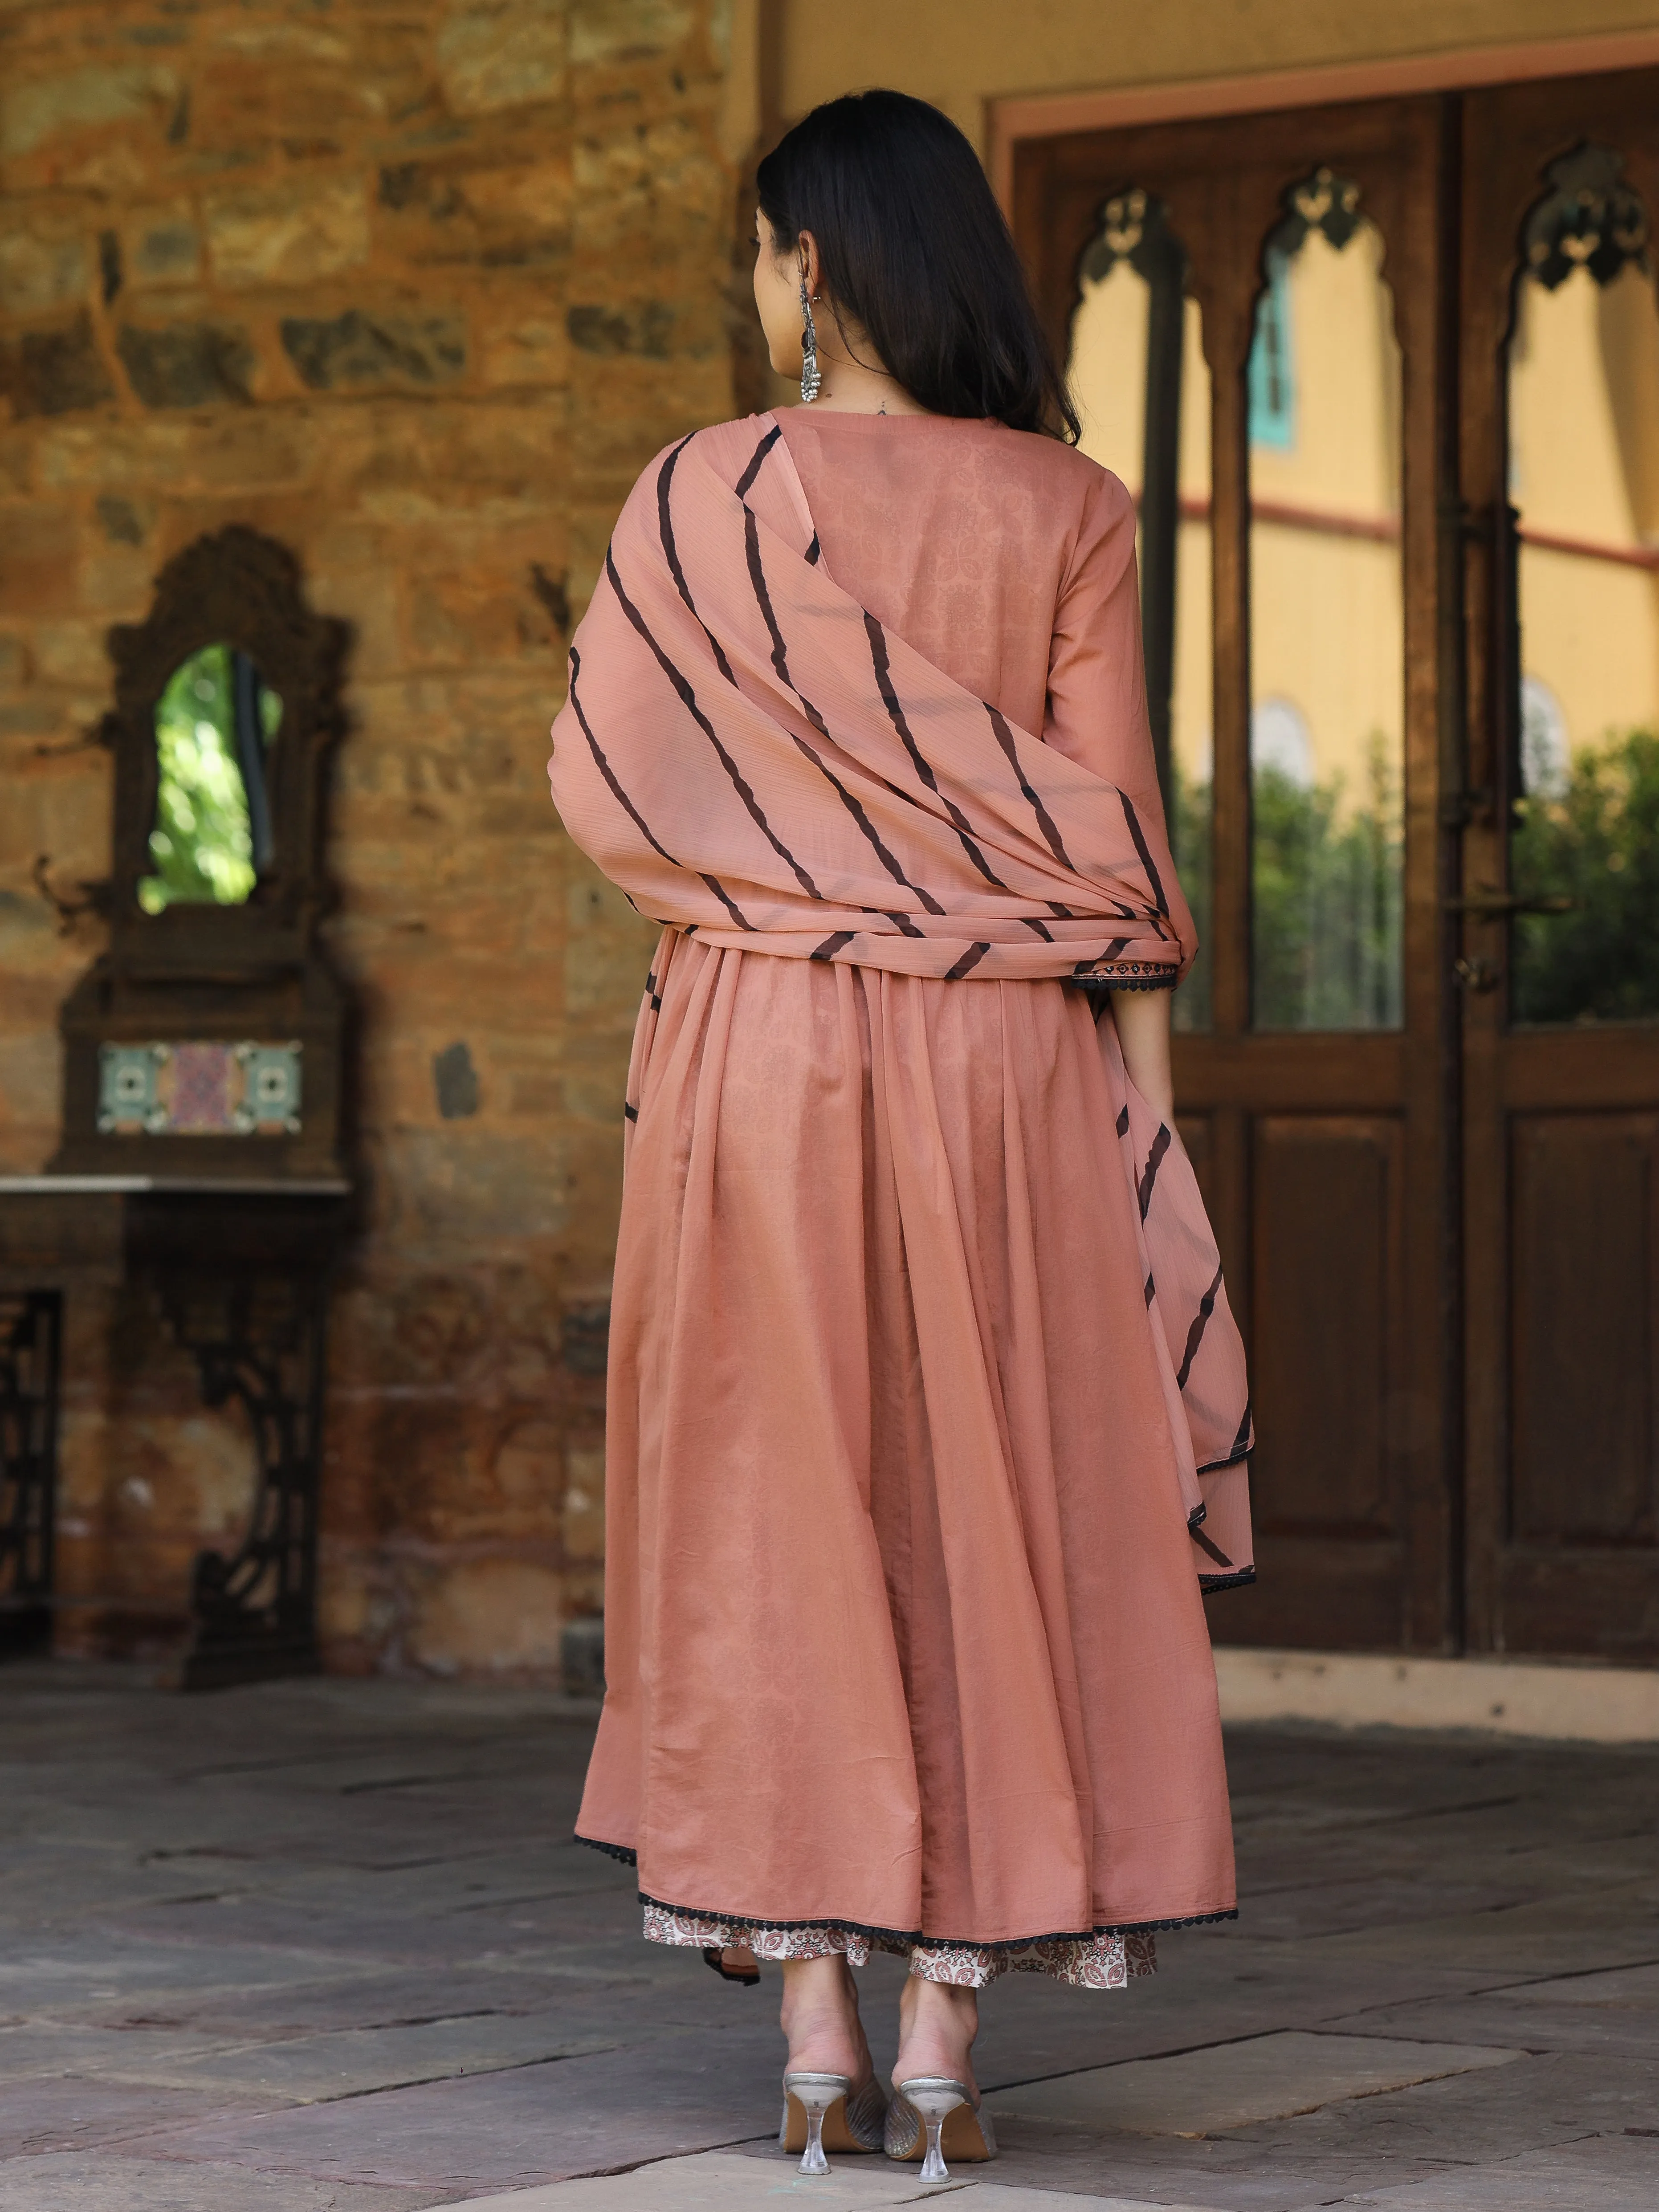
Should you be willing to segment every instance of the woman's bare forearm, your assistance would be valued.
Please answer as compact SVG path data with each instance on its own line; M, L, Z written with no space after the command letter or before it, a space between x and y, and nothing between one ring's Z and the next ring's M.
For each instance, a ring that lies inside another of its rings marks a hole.
M1111 1003L1125 1064L1131 1082L1161 1119L1173 1128L1174 1111L1170 1046L1170 991L1158 990L1148 992L1116 991L1112 994Z

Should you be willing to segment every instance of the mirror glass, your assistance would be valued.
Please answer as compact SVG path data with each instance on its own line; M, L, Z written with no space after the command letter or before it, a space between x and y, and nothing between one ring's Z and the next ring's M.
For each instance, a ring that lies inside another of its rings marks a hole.
M1198 958L1176 994L1171 1016L1177 1030L1204 1030L1211 1024L1210 947L1212 751L1212 658L1210 497L1210 382L1198 302L1185 295L1187 257L1157 197L1135 188L1115 196L1102 210L1099 230L1082 259L1069 364L1072 395L1082 422L1081 450L1119 477L1135 500L1140 521L1137 548L1149 709L1173 852L1200 940Z
M1588 145L1552 167L1553 191L1531 215L1508 361L1510 497L1518 524L1517 774L1511 774L1510 888L1521 900L1512 939L1511 1018L1521 1024L1550 1025L1659 1018L1659 310L1647 249L1647 216L1614 151Z
M1287 194L1287 215L1267 240L1248 371L1250 504L1251 824L1254 1025L1261 1030L1348 1030L1396 1028L1401 1023L1404 670L1401 505L1401 362L1380 239L1352 183L1322 167Z
M149 842L153 872L139 880L140 907L153 915L174 903L243 904L273 857L269 783L270 756L282 721L283 702L246 654L222 642L197 650L173 672L156 705L154 724L159 769L155 817Z

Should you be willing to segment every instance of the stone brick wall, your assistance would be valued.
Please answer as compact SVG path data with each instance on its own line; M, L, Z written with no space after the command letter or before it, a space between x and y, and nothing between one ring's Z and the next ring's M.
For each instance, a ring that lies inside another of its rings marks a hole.
M546 796L545 730L562 693L564 645L634 473L672 435L732 411L732 227L736 185L718 120L729 10L720 0L445 0L3 2L0 23L0 1171L38 1168L58 1137L58 1003L100 945L94 917L60 924L31 880L40 854L61 898L108 867L108 762L85 738L107 704L106 626L143 617L160 565L198 534L242 520L295 548L315 606L354 623L350 712L331 797L334 953L362 1006L361 1143L369 1221L337 1310L325 1533L325 1622L334 1664L537 1668L554 1662L562 1620L598 1603L603 1501L602 1326L618 1185L621 1083L649 933L564 841ZM80 1322L61 1512L63 1585L92 1601L64 1632L83 1647L133 1622L167 1622L198 1544L222 1538L242 1510L240 1439L197 1404L188 1366L134 1301Z

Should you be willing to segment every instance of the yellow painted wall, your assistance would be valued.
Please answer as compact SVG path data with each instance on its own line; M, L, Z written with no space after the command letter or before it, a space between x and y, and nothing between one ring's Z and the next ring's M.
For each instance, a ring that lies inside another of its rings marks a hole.
M1136 8L1096 0L1022 0L1022 4L969 5L950 0L777 0L777 87L782 113L793 117L836 94L872 84L890 84L935 101L982 144L987 99L1039 92L1133 85L1427 53L1523 40L1545 40L1659 26L1656 0L1184 0Z
M1525 530L1606 548L1650 553L1659 549L1659 316L1651 277L1630 267L1610 287L1598 290L1586 271L1576 273L1553 293L1527 283L1511 353L1510 491ZM1659 575L1650 570L1522 543L1520 580L1523 673L1548 688L1569 752L1659 720Z

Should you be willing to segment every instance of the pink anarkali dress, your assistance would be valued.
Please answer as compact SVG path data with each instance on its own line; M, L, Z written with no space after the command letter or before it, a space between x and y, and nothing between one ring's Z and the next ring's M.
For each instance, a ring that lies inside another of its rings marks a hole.
M1170 859L1145 709L1130 496L1074 449L992 422L788 410L705 430L658 459L631 496L572 653L572 695L555 726L554 793L569 832L664 929L645 992L629 1079L607 1413L606 1698L578 1825L581 1838L636 1865L647 1938L786 1958L895 1949L927 1978L979 1985L1019 1967L1101 1987L1153 1970L1155 1930L1233 1915L1235 1877L1215 1680L1200 1592L1251 1578L1245 1465L1252 1440L1242 1351L1189 1164L1127 1078L1110 1010L1113 990L1172 985L1196 947Z

